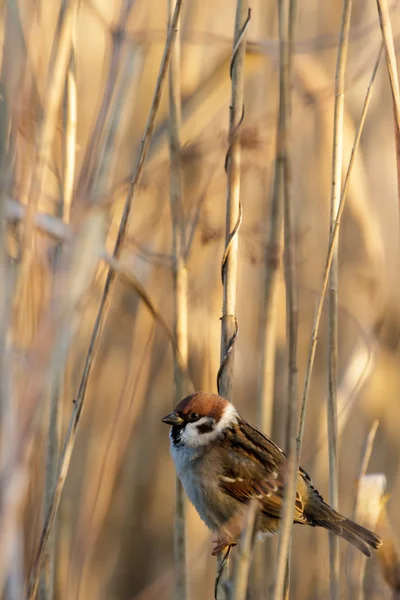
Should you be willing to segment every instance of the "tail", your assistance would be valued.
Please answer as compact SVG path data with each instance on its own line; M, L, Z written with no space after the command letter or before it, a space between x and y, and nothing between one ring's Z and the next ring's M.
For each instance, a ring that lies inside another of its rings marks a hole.
M382 539L371 531L340 515L331 509L332 514L328 520L321 520L315 523L335 533L350 543L361 551L365 555L368 557L372 556L370 548L379 549L382 545Z

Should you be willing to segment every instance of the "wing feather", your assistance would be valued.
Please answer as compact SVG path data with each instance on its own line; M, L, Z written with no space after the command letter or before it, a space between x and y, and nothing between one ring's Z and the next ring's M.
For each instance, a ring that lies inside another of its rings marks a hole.
M220 479L220 487L222 491L242 503L246 503L253 498L257 498L260 502L262 512L267 516L278 518L281 516L283 505L284 483L283 475L285 470L286 456L277 446L260 432L243 421L237 425L238 431L232 428L228 431L223 443L227 447L224 453L224 462ZM299 522L307 522L303 512L304 504L301 495L297 491L296 498L294 521Z

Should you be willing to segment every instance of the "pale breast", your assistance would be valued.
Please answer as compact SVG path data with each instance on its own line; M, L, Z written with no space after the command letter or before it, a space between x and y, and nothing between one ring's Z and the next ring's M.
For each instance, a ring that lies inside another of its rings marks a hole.
M236 512L238 503L232 498L223 493L219 487L217 473L214 462L210 453L201 448L176 447L171 442L171 453L174 461L177 474L182 483L187 495L189 499L196 509L200 517L210 529L217 530Z

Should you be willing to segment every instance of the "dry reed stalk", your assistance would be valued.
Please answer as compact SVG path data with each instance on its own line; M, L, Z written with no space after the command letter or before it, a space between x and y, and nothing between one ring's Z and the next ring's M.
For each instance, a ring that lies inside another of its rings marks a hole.
M329 500L331 505L335 510L339 510L338 467L338 453L337 449L338 435L337 390L338 331L338 291L339 269L339 242L338 240L333 251L329 282L328 305L328 392L327 413L328 435L329 475ZM341 28L338 47L335 82L335 93L333 135L331 200L330 215L330 235L331 237L340 202L342 176L344 107L345 80L352 4L352 0L344 0L343 4ZM330 600L339 600L340 591L339 570L339 538L331 531L329 537L330 587Z
M356 522L364 523L365 517L360 510L360 506L363 500L360 496L362 489L363 478L365 477L374 443L379 421L375 419L366 438L360 464L360 466L356 482L356 492L354 502L352 519ZM352 572L351 581L351 597L357 599L362 600L363 596L363 584L365 576L366 564L366 558L359 556L359 563L358 573L355 573L355 549L351 546L348 551L348 555L353 559L348 561Z
M284 241L284 264L286 291L286 330L288 354L286 441L287 462L284 499L281 522L274 595L277 600L288 598L290 574L289 570L291 539L297 486L298 458L296 450L297 415L297 348L298 310L295 259L293 210L294 206L291 190L291 176L289 159L291 107L291 70L296 2L292 0L288 3L284 0L278 0L278 23L280 47L279 64L279 109L275 176L279 201L283 201Z
M185 101L182 116L181 141L182 145L192 141L203 134L206 127L223 107L230 92L231 84L228 77L231 58L231 53L219 61L214 69L201 81L196 89ZM149 156L149 166L168 160L167 122L158 126ZM264 62L263 56L246 51L245 78L249 78L258 71Z
M259 347L260 365L257 394L258 422L260 429L270 435L272 432L272 428L274 393L276 346L276 332L278 289L278 283L281 265L282 241L283 204L279 195L280 181L275 168L273 182L271 203L268 218L268 230L265 254L265 266L263 295L261 309Z
M67 77L65 96L65 104L64 108L65 118L64 148L63 157L63 175L61 216L62 220L69 224L71 220L71 213L75 176L76 150L77 124L77 92L76 69L76 43L74 36L69 67Z
M63 167L62 190L59 209L59 216L67 225L70 221L71 209L75 175L76 132L77 126L77 94L75 66L76 31L72 31L72 40L71 55L66 79L64 95ZM63 416L63 374L50 382L49 386L50 396L50 404L49 427L46 452L46 478L44 498L44 517L47 513L51 504L52 494L56 481L58 465L62 444ZM53 531L53 535L49 539L39 591L39 600L49 600L54 599L56 575L57 531ZM62 258L60 245L56 248L55 267L59 266ZM66 353L62 361L64 362L68 359Z
M174 320L173 331L176 342L176 352L174 352L175 405L184 397L186 390L185 374L187 370L188 354L188 277L185 259L186 244L185 235L185 219L183 203L182 169L180 132L182 123L181 68L180 35L178 30L169 68L169 136L170 158L170 200L173 244L172 251L172 269L174 293ZM175 599L184 600L187 596L187 589L185 515L185 495L180 479L176 475L175 486L176 493L174 523L175 592ZM175 4L175 0L168 0L168 11L170 20ZM182 371L179 356L185 369ZM181 22L177 22L177 30Z
M0 302L0 446L0 472L4 473L8 468L7 479L11 476L11 471L14 460L14 454L16 430L16 407L13 401L11 382L11 361L9 328L11 313L13 286L12 282L11 271L7 263L6 248L6 223L5 219L6 207L5 189L7 184L9 159L7 152L7 142L9 126L9 115L8 100L10 96L0 83L0 180L1 184L0 199L0 287L2 291ZM5 543L2 535L0 535L0 547L3 559L11 566L8 573L4 571L3 578L7 578L4 594L4 600L12 600L16 593L20 591L22 585L22 554L18 543L22 533L21 521L16 513L14 518L9 521L9 536ZM2 485L0 489L0 504L2 508L7 505L8 497L7 485ZM11 557L8 561L4 558L8 553ZM4 78L5 65L3 65L2 73Z
M248 582L251 558L253 548L255 528L259 505L258 500L252 499L247 508L244 528L239 543L238 552L232 584L232 592L231 596L232 600L246 600Z
M226 220L225 248L222 263L223 301L221 323L221 337L220 366L217 376L217 383L218 393L232 401L234 347L238 330L236 315L236 296L238 257L238 232L241 224L242 212L240 200L241 156L241 149L239 131L244 115L244 71L247 31L251 15L248 4L248 0L237 0L236 9L233 48L230 69L231 83L231 96L229 122L228 147L225 163L227 178ZM218 557L219 573L215 587L216 597L220 600L227 598L227 590L228 568L222 573L225 560Z
M98 202L103 198L107 198L110 192L110 184L115 167L118 161L119 151L118 144L119 138L123 129L120 125L122 117L126 114L124 110L129 101L129 91L134 89L133 83L134 77L135 62L140 60L137 49L127 45L125 59L122 66L119 81L117 81L112 104L109 108L109 117L104 125L103 142L96 154L96 163L93 167L91 174L89 193L93 201Z
M350 178L365 122L372 94L373 87L375 80L382 52L382 46L380 46L366 94L358 127L352 149L348 167L341 195L337 214L330 239L322 279L321 288L314 314L314 319L311 336L302 398L298 438L298 451L300 456L304 434L305 418L313 368L324 299L328 283L331 263L334 249L339 231L341 219L345 204Z
M244 70L246 33L250 18L247 0L238 0L236 8L234 43L231 65L232 88L230 109L229 132L229 146L225 162L227 174L226 228L225 249L222 262L223 296L223 313L221 319L221 364L217 380L219 393L228 399L232 399L234 344L237 334L236 309L236 295L238 252L238 231L241 225L240 180L241 148L239 134L239 130L243 117L244 79Z
M396 147L397 169L398 197L400 207L400 94L398 74L394 42L388 3L387 0L377 0L377 4L383 41L385 49L387 66L391 88L393 105Z
M28 466L33 450L34 435L40 425L40 417L43 407L42 399L46 390L46 383L52 378L61 373L64 368L63 358L68 350L78 320L77 309L81 299L92 279L97 265L99 250L104 243L105 233L105 224L103 214L90 214L83 224L81 231L74 244L69 262L70 269L66 276L62 278L52 303L44 318L36 339L27 358L24 372L25 376L19 401L24 408L21 412L17 438L15 443L13 461L11 465L5 465L1 475L0 486L7 486L7 502L1 507L0 518L0 531L9 530L9 525L21 510L28 484ZM0 588L2 589L4 573L9 566L5 557L0 563ZM0 545L4 549L2 539Z
M282 203L276 191L276 176L272 183L272 198L265 198L268 204L266 208L267 236L264 250L264 268L262 274L262 284L259 326L259 333L257 341L259 361L257 385L257 426L268 435L272 435L274 403L276 355L277 345L277 326L279 315L278 294L281 274L282 236ZM270 543L257 543L254 552L252 573L251 577L252 585L252 593L260 600L264 598L268 587L273 579L276 558ZM264 32L271 37L273 33L273 26L275 14L275 2L266 3L262 0L259 5L260 10L262 4L265 14L260 13L263 20L263 27L269 30ZM246 58L247 64L253 60L250 49L251 42L248 43ZM268 69L272 68L268 63Z
M111 293L115 283L116 273L113 269L109 267L98 311L92 333L88 351L78 392L70 420L62 454L50 509L47 513L30 578L27 599L32 600L36 597L39 577L44 557L44 553L57 511L68 470L85 401L86 392L95 357L99 346L99 342L111 300ZM159 107L162 90L165 82L176 32L176 27L182 8L183 0L177 0L162 58L155 88L143 137L140 146L138 157L131 180L113 252L113 258L118 259L121 253L129 222L133 201L144 167L148 152L155 119Z
M370 198L370 184L366 174L365 161L362 155L359 155L349 184L346 205L346 211L349 217L356 224L364 251L366 261L374 271L376 279L375 288L382 287L382 279L385 267L385 254L383 246L382 235L375 210ZM310 55L297 56L295 75L304 89L305 101L312 104L317 112L319 136L322 153L332 145L332 119L327 108L327 104L330 100L332 84L330 77L320 60ZM344 157L350 157L356 131L350 112L345 107L344 122ZM342 179L346 176L347 164L343 161ZM347 74L347 85L351 85ZM331 177L331 171L329 167L329 182ZM350 64L347 70L349 75Z
M96 166L92 161L97 160L98 156L97 150L100 146L100 143L106 127L106 123L110 108L117 84L118 75L120 70L122 52L125 39L126 28L135 0L124 0L121 5L119 16L117 22L111 31L112 43L111 57L108 74L100 107L97 116L95 125L88 143L79 176L77 187L82 198L89 196L94 182Z
M278 288L281 260L282 204L273 192L268 221L268 239L266 243L265 260L266 268L264 274L264 282L260 321L259 352L260 362L257 391L258 424L261 430L270 435L272 430L275 372L276 346L276 332L278 305Z
M346 368L340 379L337 392L338 434L339 442L352 410L355 408L359 392L370 376L375 366L375 357L377 350L377 342L372 338L367 336L367 339L362 339L355 347L346 365ZM317 448L320 455L322 448L326 448L326 442L328 434L327 427L327 419L324 417L318 425L318 435ZM321 461L316 466L315 471L322 470L325 463L325 458L321 457Z
M18 298L22 295L26 285L30 266L33 260L34 226L34 218L39 205L42 194L56 128L57 118L63 95L65 80L70 60L73 36L79 8L80 0L72 0L64 3L59 15L56 35L49 66L43 111L43 120L38 131L38 142L32 168L22 195L22 202L28 206L25 217L21 255L22 264L18 284L19 291Z

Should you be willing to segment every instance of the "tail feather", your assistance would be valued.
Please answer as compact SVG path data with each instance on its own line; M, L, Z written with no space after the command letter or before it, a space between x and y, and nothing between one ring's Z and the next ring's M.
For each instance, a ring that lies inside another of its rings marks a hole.
M333 511L332 512L336 519L322 520L315 524L317 524L327 529L332 531L356 547L368 557L372 556L370 548L379 549L382 545L382 539L371 531L344 517Z

